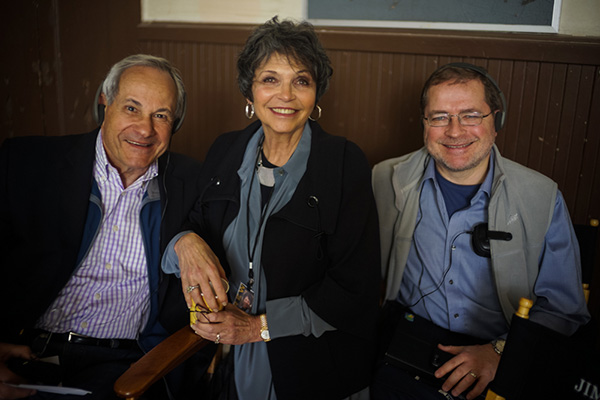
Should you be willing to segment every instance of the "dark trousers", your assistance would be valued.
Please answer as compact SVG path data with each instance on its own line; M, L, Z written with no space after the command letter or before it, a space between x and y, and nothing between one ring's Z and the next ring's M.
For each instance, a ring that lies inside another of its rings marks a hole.
M395 301L388 301L382 310L379 330L380 344L378 365L375 371L370 390L372 400L425 400L464 399L463 395L455 397L441 390L441 382L433 377L433 372L435 368L429 365L429 354L437 347L437 343L460 344L478 343L479 339L451 332L445 329L438 327L415 314L409 323L404 314L410 311ZM419 373L393 362L386 356L387 351L404 360L404 354L411 353L409 365L418 365L423 368L430 368L430 373ZM418 357L420 361L416 362L414 353L418 351L424 357ZM406 350L401 354L395 353L400 348ZM399 340L406 345L402 347L397 346ZM421 376L416 380L415 375ZM401 334L408 333L407 337ZM425 349L422 344L426 342ZM423 365L423 359L427 366ZM392 346L394 342L396 346Z
M371 400L423 400L464 399L463 396L456 397L437 389L430 385L417 380L414 376L399 368L387 363L381 363L376 370L370 389Z
M118 399L113 390L114 383L129 367L144 354L138 347L127 349L116 349L104 347L65 343L49 343L41 357L57 355L61 364L56 371L64 387L72 387L86 390L93 393L84 396L68 395L60 395L40 391L29 399L33 400L53 400L57 399L66 400L83 400ZM167 398L162 385L153 385L157 387L147 394L147 398L163 399ZM45 377L41 376L34 380L44 382ZM162 393L153 393L154 391Z

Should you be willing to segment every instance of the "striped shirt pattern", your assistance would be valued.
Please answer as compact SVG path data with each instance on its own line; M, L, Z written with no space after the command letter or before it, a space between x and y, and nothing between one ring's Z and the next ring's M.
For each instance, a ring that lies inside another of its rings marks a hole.
M36 327L54 332L72 332L98 338L136 339L147 322L150 306L147 262L140 224L140 212L142 205L142 199L149 181L158 175L158 168L156 160L144 174L131 185L124 189L119 173L108 161L102 142L100 132L96 145L96 159L93 172L102 197L102 219L98 233L83 261L58 296L38 322Z

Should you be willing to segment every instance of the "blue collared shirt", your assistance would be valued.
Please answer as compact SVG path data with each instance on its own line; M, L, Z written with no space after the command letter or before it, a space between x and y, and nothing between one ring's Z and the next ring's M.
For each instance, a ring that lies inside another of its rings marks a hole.
M499 302L490 259L476 255L472 248L470 233L477 224L488 221L487 212L494 173L493 153L489 170L484 181L471 200L469 206L449 216L435 174L435 162L430 159L421 186L420 204L414 236L397 300L410 308L417 314L427 318L444 328L490 340L506 334L509 329ZM572 247L577 243L573 230L564 228L572 226L562 195L558 192L551 225L546 236L545 247L539 259L540 273L533 290L536 295L548 299L547 308L542 311L538 308L532 310L532 320L553 327L548 315L569 314L579 303L580 280L578 254ZM565 273L564 265L573 265L574 273Z

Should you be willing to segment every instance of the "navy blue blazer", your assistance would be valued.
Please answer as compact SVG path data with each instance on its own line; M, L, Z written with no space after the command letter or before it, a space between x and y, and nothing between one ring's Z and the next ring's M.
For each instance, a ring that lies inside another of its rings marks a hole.
M19 332L24 329L31 328L64 286L75 269L84 231L93 179L92 175L95 156L97 129L86 134L48 137L20 137L6 140L0 148L0 242L2 246L0 253L0 271L2 278L0 285L1 316L0 341L17 342ZM159 160L159 182L162 216L159 245L161 254L171 238L179 231L198 195L198 180L201 163L182 155L166 152ZM165 296L167 290L174 290L170 295L183 298L180 285L166 283L174 277L165 278L157 262L151 268L157 268L158 293L151 293L154 297ZM187 309L178 310L182 327L188 319ZM153 303L157 305L163 304L157 297Z

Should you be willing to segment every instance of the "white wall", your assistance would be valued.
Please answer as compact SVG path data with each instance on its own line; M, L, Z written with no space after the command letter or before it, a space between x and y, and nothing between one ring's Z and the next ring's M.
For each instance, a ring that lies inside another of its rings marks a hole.
M141 0L142 12L142 21L147 22L155 21L166 22L235 23L261 24L275 15L286 18L302 19L306 17L306 0L167 0ZM562 34L580 36L600 36L600 0L563 0L558 33Z
M561 18L559 26L559 33L564 34L580 36L600 36L600 0L563 0L561 14Z
M302 0L167 0L141 0L142 14L142 22L157 21L195 22L208 23L245 23L260 24L277 15L281 18L303 19L306 13L304 12L306 1Z

